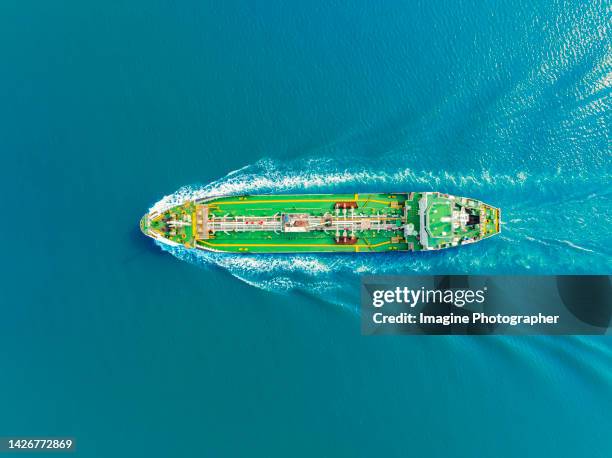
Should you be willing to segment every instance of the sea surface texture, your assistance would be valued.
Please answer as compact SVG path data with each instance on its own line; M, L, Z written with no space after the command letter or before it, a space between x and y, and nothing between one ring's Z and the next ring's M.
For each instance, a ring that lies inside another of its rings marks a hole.
M477 274L610 274L612 270L612 47L612 5L601 1L306 1L45 1L23 0L0 2L0 190L3 196L0 345L0 436L71 436L77 440L77 456L445 457L612 456L612 342L606 337L361 337L358 314L360 274L456 273ZM477 198L502 209L502 234L481 243L436 253L288 255L240 256L159 246L139 233L138 220L146 211L197 197L241 193L400 192L433 190Z

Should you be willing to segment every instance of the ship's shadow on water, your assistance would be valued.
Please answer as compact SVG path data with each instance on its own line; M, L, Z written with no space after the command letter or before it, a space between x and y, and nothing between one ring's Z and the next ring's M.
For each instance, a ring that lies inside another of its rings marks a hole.
M123 265L133 262L141 256L147 254L155 255L159 254L159 249L153 241L153 240L143 234L138 225L135 225L127 231L126 237L130 246L134 248L128 256L127 256L121 261Z
M425 253L401 253L397 252L381 253L361 253L357 255L349 253L268 254L243 254L221 253L187 249L181 246L173 247L158 243L159 247L181 260L198 266L204 269L219 269L252 286L268 291L285 295L294 294L310 297L318 302L338 305L352 312L358 311L360 288L360 278L364 275L405 275L419 273L439 273L437 266L449 257L448 253L437 252ZM444 273L465 273L462 269L448 265ZM464 247L467 257L473 250L473 246ZM456 253L460 250L450 250Z

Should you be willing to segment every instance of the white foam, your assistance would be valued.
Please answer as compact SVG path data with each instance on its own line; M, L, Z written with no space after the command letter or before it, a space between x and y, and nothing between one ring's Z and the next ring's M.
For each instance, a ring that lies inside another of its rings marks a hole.
M555 217L577 221L582 213L582 207L567 206L571 201L584 202L584 195L600 197L600 184L609 182L609 177L601 169L599 175L584 176L578 171L571 173L532 174L522 170L512 174L498 174L486 169L461 173L418 171L409 167L373 170L357 165L346 167L344 163L330 159L304 159L283 164L270 159L264 159L252 165L241 168L210 184L186 186L160 200L151 210L159 210L191 200L212 196L260 193L340 192L439 190L481 199L502 208L510 230L503 236L476 248L479 255L467 247L442 253L395 253L391 255L296 254L256 255L221 253L166 246L161 247L181 260L204 266L218 266L248 284L268 291L284 293L294 290L303 290L326 301L353 309L358 300L357 276L365 274L395 274L440 272L451 273L504 271L539 270L549 268L551 257L557 259L562 255L561 246L543 241L543 235L550 230L549 239L554 239L556 228L565 224L566 220L550 224ZM541 248L525 253L524 241L535 242ZM582 251L593 251L564 239L563 244ZM565 262L573 268L574 257L568 256ZM557 211L561 202L566 207L562 215ZM573 195L566 189L579 189L579 194ZM557 192L561 185L566 191L562 194ZM582 183L590 183L588 191ZM558 269L564 266L555 260Z
M451 188L464 190L464 194L479 189L481 196L470 195L470 197L486 199L486 190L510 188L530 182L530 175L520 170L516 175L502 174L495 174L488 170L474 171L468 173L456 174L445 172L418 171L408 167L389 170L373 170L369 168L343 168L344 163L329 159L303 159L284 165L270 159L263 159L252 165L230 172L226 176L207 185L197 185L185 186L173 193L165 196L150 208L150 212L160 212L186 201L208 197L254 193L271 193L331 191L340 188L368 188L372 189L376 186L378 191L392 190L398 192L438 189L447 190ZM532 183L539 186L549 178L541 177Z
M559 241L575 249L587 252L594 253L596 252L592 250L587 248L582 247L571 242L567 240L561 240Z

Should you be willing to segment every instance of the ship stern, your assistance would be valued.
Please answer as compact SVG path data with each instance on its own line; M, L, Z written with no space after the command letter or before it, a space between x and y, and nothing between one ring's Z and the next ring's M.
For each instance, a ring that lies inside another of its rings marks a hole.
M481 223L482 227L483 227L482 236L484 238L490 237L500 233L501 231L501 211L499 208L488 205L483 203L484 210L483 215L484 219Z

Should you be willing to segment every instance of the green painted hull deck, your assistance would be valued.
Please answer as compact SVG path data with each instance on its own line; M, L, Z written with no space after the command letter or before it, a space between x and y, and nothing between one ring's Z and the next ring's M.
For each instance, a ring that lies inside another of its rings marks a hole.
M242 253L368 252L437 250L475 242L498 233L500 229L500 210L477 200L433 192L420 193L322 194L224 196L185 202L180 205L145 215L140 222L143 233L164 243L206 250Z

